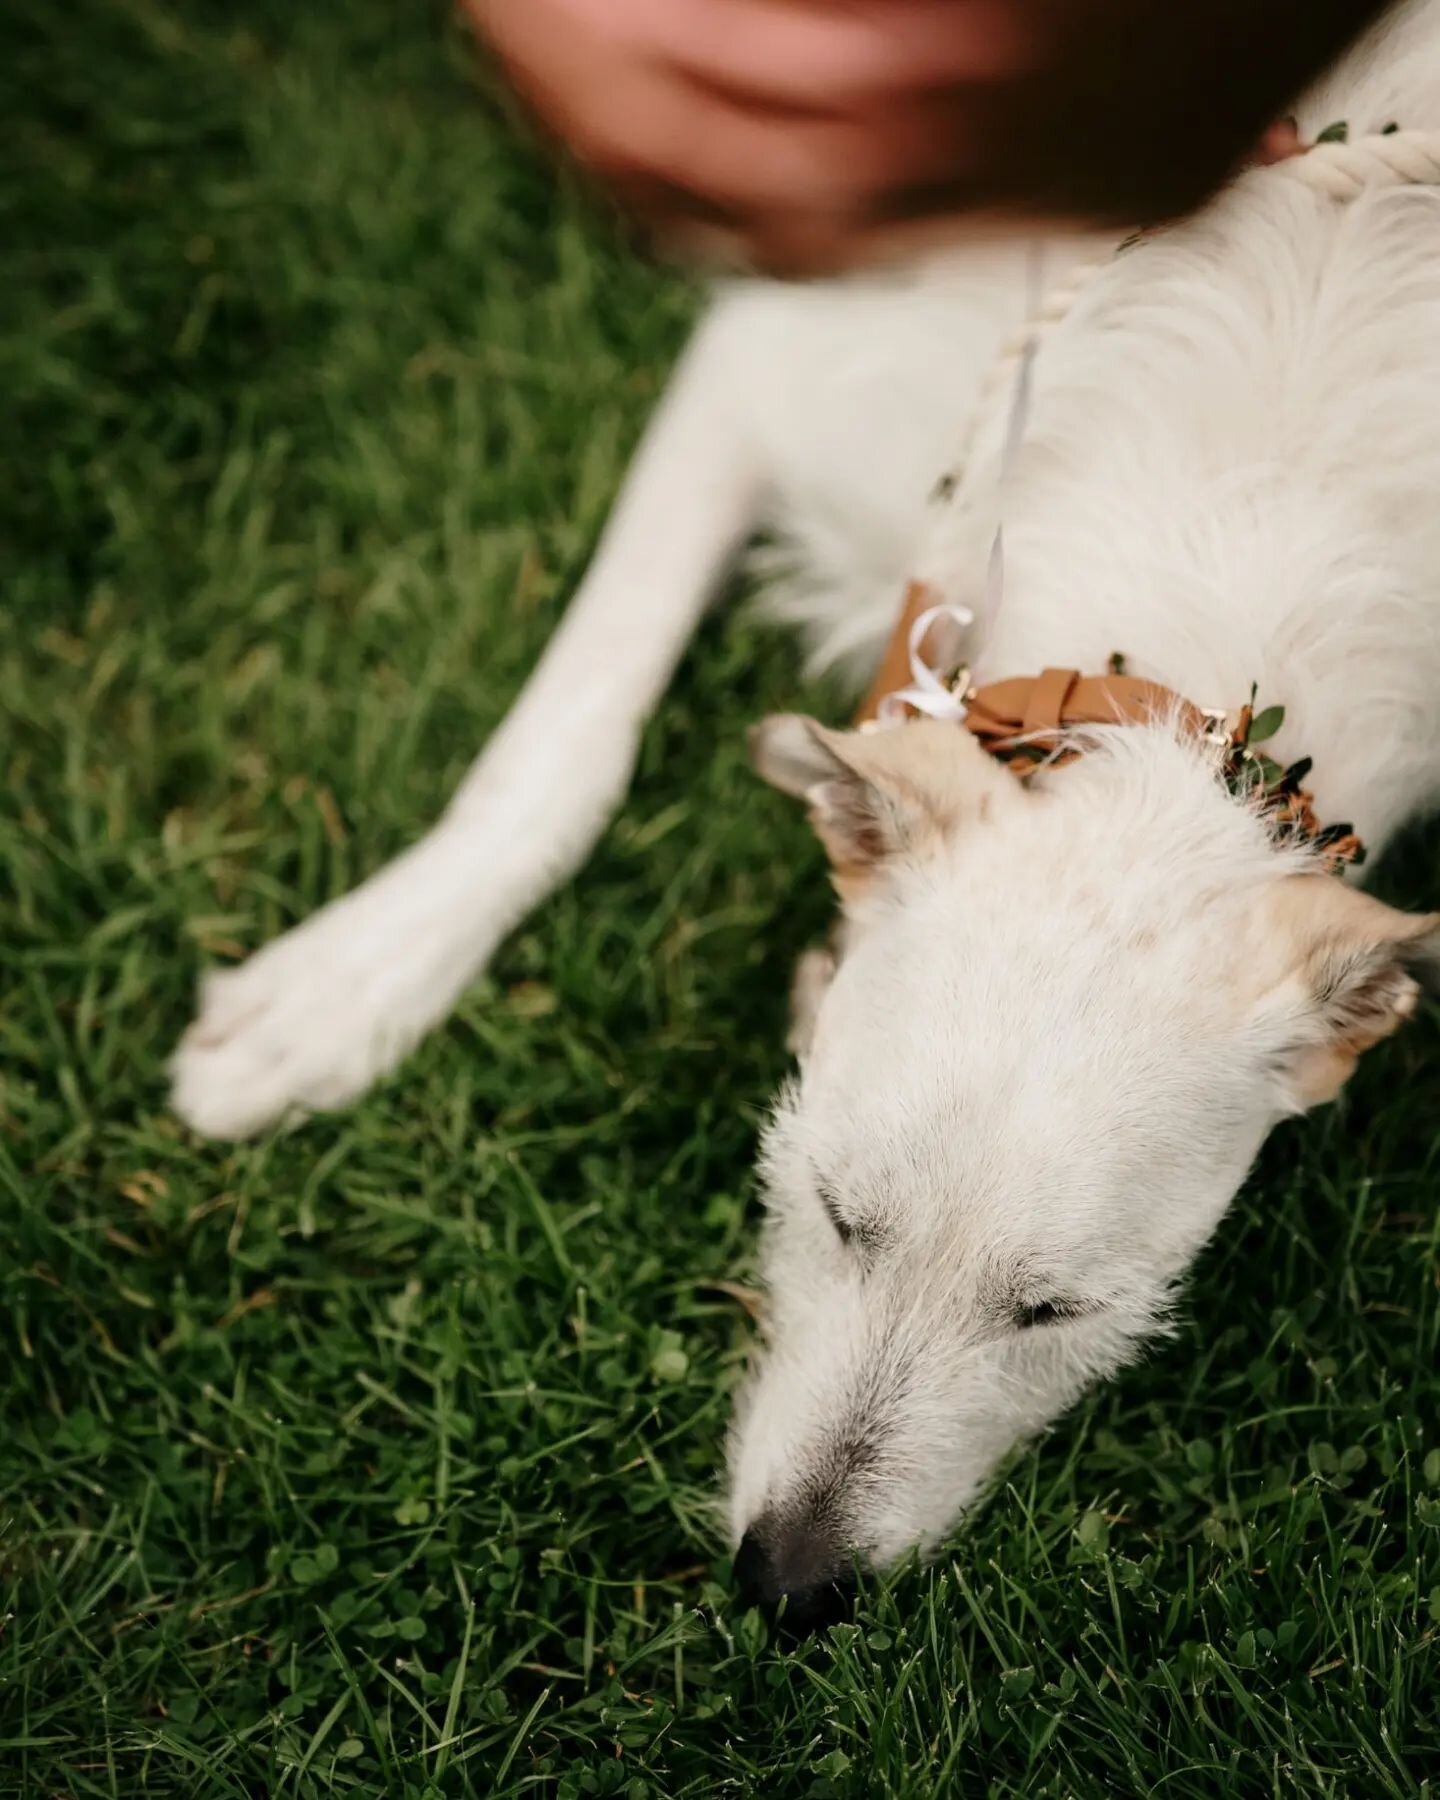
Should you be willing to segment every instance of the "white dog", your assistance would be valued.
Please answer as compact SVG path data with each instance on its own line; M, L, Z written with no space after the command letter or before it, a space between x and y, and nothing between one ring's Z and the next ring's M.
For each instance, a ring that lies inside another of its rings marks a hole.
M1440 0L1417 0L1394 15L1300 109L1303 137L1345 120L1351 143L1245 176L1198 218L1113 256L1040 346L1025 440L1003 466L1004 402L983 410L965 467L953 472L998 349L1030 306L1023 246L972 251L902 276L813 289L743 288L720 299L698 332L634 466L591 572L535 676L438 826L402 859L234 972L213 976L175 1062L175 1105L197 1129L227 1137L355 1098L442 1016L516 921L584 858L627 785L638 735L730 561L762 521L781 531L791 572L774 603L808 629L818 659L873 667L908 575L983 616L971 659L992 679L1059 665L1097 673L1121 650L1131 670L1207 706L1283 702L1280 759L1310 753L1317 805L1378 847L1440 788L1440 161L1398 155L1440 129ZM1440 946L1440 919L1397 914L1273 839L1255 807L1231 797L1195 736L1163 718L1091 733L1080 758L1022 783L952 722L848 735L782 719L758 734L761 772L808 799L843 875L844 956L809 966L799 1069L767 1134L769 1349L742 1407L732 1446L732 1525L750 1590L812 1609L856 1553L878 1564L941 1538L1016 1441L1040 1428L1152 1333L1276 1120L1334 1096L1357 1058L1415 1007L1413 969ZM986 614L985 569L1003 516L1004 604ZM1088 246L1047 246L1056 275ZM1375 149L1396 124L1397 169Z

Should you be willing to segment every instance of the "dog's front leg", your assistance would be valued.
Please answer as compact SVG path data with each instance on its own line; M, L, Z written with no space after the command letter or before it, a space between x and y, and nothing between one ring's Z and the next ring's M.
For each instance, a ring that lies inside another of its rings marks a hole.
M509 929L585 858L628 785L639 735L729 560L753 524L761 485L737 405L737 379L746 373L744 305L720 305L696 333L637 456L590 571L525 692L466 778L442 821L416 845L357 889L256 954L246 965L205 979L197 1018L181 1041L172 1063L174 1105L194 1128L221 1138L248 1135L294 1111L333 1108L355 1099L448 1011Z

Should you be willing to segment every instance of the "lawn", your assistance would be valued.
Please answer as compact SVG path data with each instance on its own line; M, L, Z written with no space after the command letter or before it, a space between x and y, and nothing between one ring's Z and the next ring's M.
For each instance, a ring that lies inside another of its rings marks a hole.
M1281 1133L1199 1271L1174 1339L1013 1464L992 1503L931 1567L868 1584L855 1621L794 1650L734 1604L713 1500L750 1321L723 1289L753 1269L755 1125L780 1078L787 970L829 910L802 822L745 772L743 725L800 687L793 651L730 609L712 624L647 738L637 789L593 865L514 939L453 1020L365 1105L245 1148L207 1146L167 1114L163 1067L203 965L236 959L381 862L433 814L518 687L580 572L694 298L641 262L515 134L438 5L396 0L9 0L0 27L3 94L0 748L0 1795L51 1797L642 1796L1415 1796L1440 1777L1440 1392L1435 1189L1440 1162L1440 1034L1435 1013L1373 1057L1343 1108ZM1383 885L1410 904L1440 896L1434 839L1407 844Z

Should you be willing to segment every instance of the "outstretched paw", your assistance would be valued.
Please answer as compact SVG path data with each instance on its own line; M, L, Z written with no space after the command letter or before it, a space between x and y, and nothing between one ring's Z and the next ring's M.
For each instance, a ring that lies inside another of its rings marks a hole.
M210 1137L232 1139L250 1136L295 1114L342 1107L359 1098L376 1079L393 1069L424 1032L444 1015L473 970L430 918L421 917L402 894L361 888L273 942L236 969L212 973L203 981L197 1014L170 1061L173 1106L189 1126Z

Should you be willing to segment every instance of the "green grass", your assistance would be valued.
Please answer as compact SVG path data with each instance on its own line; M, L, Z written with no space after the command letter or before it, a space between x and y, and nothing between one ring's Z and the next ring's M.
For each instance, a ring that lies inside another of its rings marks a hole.
M827 917L823 880L800 821L744 773L743 724L797 689L791 650L727 615L709 630L648 737L635 794L593 865L516 938L450 1024L365 1106L247 1148L207 1147L166 1114L163 1069L202 964L253 948L382 861L434 812L517 688L579 574L692 300L633 259L507 128L437 7L378 0L10 0L0 28L5 154L0 311L0 769L0 1794L23 1796L890 1796L1408 1796L1439 1774L1440 1443L1436 1210L1439 1040L1434 1015L1373 1057L1343 1110L1281 1134L1201 1269L1176 1340L1060 1425L933 1568L870 1584L856 1622L792 1653L733 1605L712 1503L748 1321L714 1284L749 1271L756 1212L749 1172L756 1121L782 1072L782 996L791 960ZM1397 898L1434 898L1435 849L1414 842L1389 877Z

